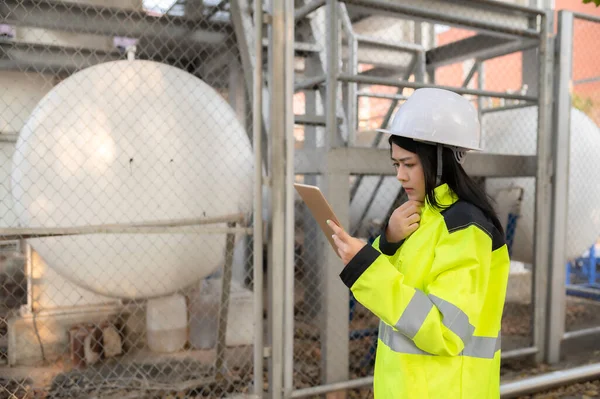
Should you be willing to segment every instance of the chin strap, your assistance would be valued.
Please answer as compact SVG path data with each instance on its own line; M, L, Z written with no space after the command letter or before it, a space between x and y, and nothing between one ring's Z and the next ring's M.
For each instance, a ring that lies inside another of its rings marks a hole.
M443 151L443 147L441 144L437 144L437 166L436 183L436 187L440 185L441 184L441 180L443 168L443 161L442 157Z

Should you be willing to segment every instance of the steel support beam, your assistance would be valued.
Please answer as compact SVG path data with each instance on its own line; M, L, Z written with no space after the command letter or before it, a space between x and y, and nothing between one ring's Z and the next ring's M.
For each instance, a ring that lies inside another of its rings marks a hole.
M126 56L117 51L108 52L99 50L90 50L65 47L36 44L12 42L0 42L0 69L11 69L23 71L31 71L73 72L99 63L118 60L127 58Z
M466 158L464 168L469 175L476 177L531 177L536 175L536 156L530 156L470 153ZM357 147L342 147L331 150L332 167L337 167L351 174L386 175L393 176L395 173L389 158L389 149ZM326 151L322 148L309 150L305 149L296 150L295 167L296 174L323 174L328 172L324 162Z
M285 216L286 206L286 124L286 101L286 47L286 22L285 18L286 12L285 1L280 0L271 2L270 10L272 21L268 31L271 44L269 51L269 79L268 83L270 99L269 110L270 130L270 160L269 175L271 179L271 203L272 210L269 246L269 260L268 264L269 282L269 337L271 344L271 354L269 372L269 396L273 399L281 398L283 386L284 350L284 334L285 270L286 220Z
M191 43L217 45L222 43L230 37L231 27L227 24L205 21L193 21L180 17L165 15L157 18L142 12L132 10L104 8L85 4L54 2L43 0L39 1L27 0L3 0L0 4L0 17L5 23L20 26L29 26L78 33L89 33L110 36L123 36L137 38L146 36L161 40L161 44L165 45L166 41L172 40L175 44L185 40Z
M270 128L269 112L270 94L264 83L264 74L256 74L256 69L262 69L263 65L263 50L262 41L257 40L257 33L262 39L263 33L263 14L255 15L253 20L249 0L238 0L231 2L231 18L233 23L237 45L241 60L248 93L254 93L253 102L258 94L255 91L261 86L261 91L260 95L262 108L261 116L263 121L261 125L262 131L262 136L261 141L264 167L268 166L268 147L269 139L266 135ZM254 82L257 75L262 80L258 82ZM257 109L253 105L253 113Z
M546 332L548 328L553 329L557 326L550 326L547 324L549 277L550 243L552 235L550 221L552 214L552 173L553 155L552 151L553 139L551 119L553 97L552 93L553 81L552 77L553 65L553 42L550 36L553 28L551 11L542 16L539 52L539 94L537 146L537 166L535 195L534 240L533 303L534 307L533 324L533 346L541 349L536 356L536 361L543 361L546 357Z
M295 192L293 185L295 180L294 165L295 142L294 129L293 95L294 89L294 50L295 26L293 13L294 7L294 0L283 0L285 5L284 30L285 35L284 39L285 47L284 65L285 75L284 95L285 103L285 147L286 151L285 158L285 238L284 285L283 290L284 294L283 347L283 393L284 399L290 398L294 387L294 353L295 319L295 263Z
M438 22L443 24L465 28L469 28L487 32L493 32L498 35L532 37L538 37L540 33L529 28L529 20L536 15L532 12L526 12L510 6L504 7L473 7L476 2L471 1L457 2L459 1L429 0L425 2L418 0L405 0L401 2L380 0L343 0L349 6L349 11L354 10L369 15L396 16L413 20L428 22Z
M368 85L378 85L394 87L411 88L417 89L422 88L441 88L453 91L459 94L465 94L482 96L526 101L533 102L537 102L538 98L533 96L529 96L503 92L497 92L448 86L443 86L417 82L413 82L391 79L371 77L358 75L359 76L354 76L346 74L340 74L338 79L345 82L353 82Z
M301 7L294 10L294 17L295 21L299 21L319 8L325 5L325 0L313 0Z
M431 69L460 62L471 59L485 60L528 49L534 48L538 46L538 41L529 39L512 39L485 34L478 34L473 36L431 49L427 51L426 56L427 68Z
M547 360L551 363L556 363L560 360L561 344L565 329L566 296L565 283L565 265L567 261L565 254L567 237L567 222L569 173L570 137L571 91L573 56L574 18L572 13L560 10L558 24L557 48L558 59L556 64L555 95L554 125L555 129L554 157L554 176L552 222L552 244L549 298L549 310L547 334Z
M322 189L333 207L342 226L347 226L349 222L349 176L346 168L340 167L339 160L335 155L338 148L343 145L342 130L347 126L338 123L338 115L343 109L338 93L339 53L339 35L340 9L338 0L326 0L325 18L327 30L325 39L326 51L325 63L323 63L326 79L325 106L326 126L324 162L324 169ZM339 271L344 267L336 253L328 247L323 253L321 265L323 278L321 332L321 367L322 381L326 384L346 381L349 377L349 322L348 318L349 304L349 290L339 281ZM327 399L346 399L346 393L342 392L327 395ZM327 247L326 237L320 233L319 238L321 247Z

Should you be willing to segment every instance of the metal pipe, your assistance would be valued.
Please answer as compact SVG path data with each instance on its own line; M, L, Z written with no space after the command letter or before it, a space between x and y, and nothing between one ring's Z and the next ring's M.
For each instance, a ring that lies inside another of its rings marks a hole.
M337 111L341 111L339 106L338 93L339 49L340 45L339 36L339 0L327 0L325 12L325 18L327 29L325 39L327 52L325 67L327 76L325 97L326 133L324 142L325 159L325 171L323 175L322 186L325 194L336 211L342 225L346 225L349 201L348 194L348 180L347 163L335 157L335 150L339 148L346 148L340 133L345 126L337 123ZM349 371L348 333L349 329L348 308L349 298L347 289L340 285L337 269L339 258L333 251L322 249L318 263L321 272L322 294L320 307L321 319L320 327L321 347L321 377L324 384L347 380ZM322 245L326 242L324 236L319 236ZM346 332L340 336L339 331Z
M372 385L373 381L373 376L370 376L357 379L313 387L297 390L292 393L291 398L301 398L316 395L320 395L340 390L360 388L368 385ZM509 351L502 355L502 359L513 358L533 354L537 352L537 348L521 348L513 351Z
M24 314L30 315L33 311L34 298L33 287L33 270L32 249L31 245L25 242L25 246L24 251L26 263L25 265L26 271L25 270L27 281L27 295L26 304L21 307L21 316L26 315Z
M323 385L297 390L293 392L291 398L301 398L310 396L315 395L319 395L340 390L347 389L351 389L358 388L369 385L373 385L373 377L371 376L348 381Z
M253 97L252 112L254 159L254 183L253 192L254 196L253 207L253 305L254 322L253 374L253 394L262 399L263 393L263 287L263 199L262 195L263 181L263 165L262 142L263 118L262 114L263 108L263 59L262 44L260 39L263 35L263 0L254 0L254 32L256 40L254 41L255 65L253 69L253 86L252 93Z
M524 95L489 91L456 87L436 85L418 82L410 82L402 80L383 78L368 76L354 76L345 74L341 74L338 80L349 82L353 82L370 85L378 85L396 87L404 87L416 89L423 88L439 88L453 91L459 94L468 94L489 97L510 99L526 101L537 102L537 97Z
M516 358L523 357L535 354L539 352L538 348L534 347L529 347L525 348L521 348L504 352L501 353L501 359L503 360Z
M0 133L0 143L16 143L18 138L19 133Z
M556 64L556 76L554 81L555 93L553 131L554 141L552 150L553 168L553 198L551 212L551 250L548 297L548 324L546 341L548 363L559 363L562 342L565 335L565 312L567 299L565 290L566 278L565 274L567 231L567 217L569 201L569 166L571 134L571 84L573 65L573 32L574 22L572 13L560 10L558 14L558 34L555 42L557 47L555 53L559 58Z
M326 84L325 112L326 122L326 126L329 136L326 138L327 148L336 147L340 140L337 133L338 127L336 114L337 106L337 83L339 65L338 50L338 4L337 0L327 0L326 15L326 25L328 28L326 44L326 75L317 79L322 79Z
M472 66L468 74L464 80L461 87L466 88L471 81L474 75L477 71L478 67L478 63L476 61Z
M355 35L355 39L360 43L365 43L375 47L387 48L396 50L400 50L414 53L423 52L426 50L421 45L410 43L399 42L395 42L379 38L371 37L363 35Z
M476 87L480 90L484 90L485 86L485 66L480 60L476 61L477 75L478 73L477 80L478 86ZM482 119L483 113L485 110L484 104L484 100L480 95L477 99L478 114L480 122Z
M314 89L318 86L326 82L326 76L324 75L320 75L322 76L311 77L303 80L299 82L294 85L294 92L302 91L303 90Z
M285 40L286 46L284 62L285 82L285 137L286 143L285 200L285 245L284 282L285 302L283 334L284 361L283 370L283 398L289 398L293 389L294 360L294 292L295 258L295 207L293 183L295 179L294 168L294 154L295 148L293 103L294 79L294 18L290 10L294 10L294 0L285 0L286 15L285 20Z
M596 327L587 328L579 330L566 332L563 336L563 340L573 339L587 336L591 335L600 334L600 326Z
M512 110L530 107L536 105L534 104L529 103L525 103L523 104L519 104L507 106L497 107L487 108L480 110L483 114L503 111Z
M496 8L502 11L513 12L518 12L530 15L543 15L544 11L539 9L539 8L521 5L513 3L507 3L496 0L450 0L457 3L464 4L465 2L469 2L479 7L484 5L488 8Z
M503 26L464 17L454 16L448 15L430 8L431 9L419 8L405 5L399 2L390 2L379 0L340 0L348 4L358 7L362 7L370 11L375 10L386 13L395 14L432 21L449 24L453 24L471 28L526 37L536 38L541 36L536 30L513 27Z
M414 30L415 42L420 46L422 50L415 53L415 59L413 60L416 64L414 66L414 74L415 72L414 80L418 82L425 82L425 78L427 69L427 61L426 56L427 54L424 43L423 30L423 23L416 21L414 23Z
M37 237L75 235L98 234L152 234L175 233L198 234L220 234L232 232L248 234L250 232L247 228L219 227L212 226L204 227L198 227L201 225L206 225L210 223L220 223L230 221L239 221L244 220L239 216L235 216L227 218L195 219L185 219L169 221L144 222L140 223L95 225L75 227L37 228L0 228L0 240L4 241Z
M108 51L97 49L91 49L79 48L48 44L43 44L14 41L8 41L6 42L0 42L0 51L4 56L4 62L0 66L3 69L32 69L45 72L45 68L62 69L71 72L101 63L123 59L123 55L117 51Z
M559 11L558 32L556 41L557 49L556 53L559 57L556 70L554 114L555 120L553 124L555 141L553 145L553 181L552 222L551 269L550 276L548 324L549 325L547 341L549 362L555 363L560 360L561 343L564 335L566 298L565 285L566 241L569 175L570 137L571 86L573 54L573 14L565 11Z
M295 10L294 11L293 16L294 14L294 21L298 21L302 19L319 8L325 5L325 0L314 0L309 3Z
M556 387L565 385L584 380L590 380L596 378L600 375L600 363L595 363L570 369L557 371L512 382L502 384L500 388L500 393L502 398L511 398L545 390Z
M600 295L600 289L591 288L585 287L581 287L571 284L567 284L565 288L569 291L575 291L575 292L591 294L596 295Z
M235 234L229 233L226 238L225 261L223 271L221 293L220 297L219 315L217 331L217 336L215 370L218 378L222 378L227 373L224 367L225 361L226 339L228 317L229 311L233 261L233 255L235 243ZM233 227L236 223L228 223L229 227Z
M574 11L573 16L578 19L582 19L591 22L600 23L600 17L594 15L575 12Z
M546 332L559 327L547 325L547 306L549 285L548 270L550 247L550 243L552 235L550 220L552 216L552 210L550 206L552 199L551 166L552 162L552 138L550 117L552 113L552 97L551 78L553 63L553 52L550 48L552 39L548 34L554 30L551 24L551 14L547 11L542 17L540 43L538 53L539 60L538 95L538 126L536 154L537 158L537 165L535 197L534 230L534 274L533 293L534 315L532 319L533 345L540 349L535 360L540 361L546 359L547 343Z
M519 42L513 43L509 43L503 46L497 48L493 48L477 56L476 59L479 61L485 61L524 51L537 48L538 44L537 40L526 39Z
M347 83L346 104L347 132L347 146L354 146L356 141L356 134L358 119L358 94L357 96L358 86L356 83ZM339 4L340 12L340 18L342 26L345 31L346 32L349 52L348 61L348 73L354 75L358 74L358 41L357 36L353 30L351 21L348 14L345 4L341 3Z
M320 126L325 126L326 120L325 122L325 117L322 115L312 115L302 114L298 114L294 116L294 122L297 124L301 125Z
M577 80L573 81L573 85L578 85L590 83L596 83L596 82L600 81L600 76L595 76L597 77L593 77Z
M285 40L285 17L286 9L284 0L273 0L271 4L271 10L272 20L269 32L271 44L269 56L271 73L269 85L271 97L270 106L271 155L270 174L271 206L272 215L271 220L270 251L271 255L269 260L270 288L271 295L270 302L270 320L271 362L269 387L271 398L277 399L281 397L283 386L283 342L284 294L285 234L285 172L286 168L285 159L286 152L285 145L286 108L285 81L285 53L286 49Z
M123 314L123 312L139 310L139 304L132 305L131 303L127 304L123 304L120 300L116 299L111 303L107 303L94 305L86 305L78 306L74 305L66 306L61 305L60 308L42 309L36 309L36 318L49 317L56 318L60 316L67 316L77 314L87 314L108 313ZM26 312L22 310L20 316L24 318L29 318L33 317L33 309Z
M68 3L45 0L3 0L0 4L0 14L6 19L2 22L17 26L26 26L78 33L88 33L98 35L131 37L133 38L150 37L161 42L161 46L175 39L202 45L206 44L217 45L225 42L232 32L228 24L205 20L192 22L185 17L177 17L170 15L164 15L158 18L136 10L121 9L116 12L111 8L72 2Z
M374 93L366 91L359 91L357 94L358 97L364 97L377 98L395 100L404 100L408 99L408 97L403 95L399 95L380 93Z

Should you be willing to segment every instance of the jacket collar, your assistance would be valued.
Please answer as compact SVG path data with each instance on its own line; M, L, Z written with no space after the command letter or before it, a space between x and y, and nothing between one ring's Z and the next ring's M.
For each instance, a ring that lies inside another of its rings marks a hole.
M458 198L454 192L450 189L446 183L440 185L434 189L434 193L437 201L440 206L445 207L449 206L456 202ZM422 217L427 218L427 214L439 213L439 210L434 208L431 204L429 204L426 199L425 203Z
M438 203L443 206L447 206L451 205L459 199L456 195L449 187L446 183L444 183L435 188L434 191L435 196Z

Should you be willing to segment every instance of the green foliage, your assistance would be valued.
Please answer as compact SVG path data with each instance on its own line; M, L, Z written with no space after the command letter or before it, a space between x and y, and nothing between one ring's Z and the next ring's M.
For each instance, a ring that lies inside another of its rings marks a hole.
M594 105L592 100L588 97L582 97L575 93L573 93L572 96L572 106L581 111L587 115L591 117L593 106ZM600 3L600 0L595 0L599 1Z
M583 0L584 5L585 4L593 3L597 6L596 7L600 6L600 0Z

